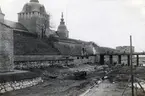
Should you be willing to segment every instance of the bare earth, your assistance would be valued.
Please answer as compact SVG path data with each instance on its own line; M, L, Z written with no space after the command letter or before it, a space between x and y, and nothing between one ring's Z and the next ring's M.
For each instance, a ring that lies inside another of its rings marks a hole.
M111 83L107 80L106 80L104 81L103 82L98 85L100 86L96 86L91 89L90 89L87 91L85 91L87 92L79 96L122 96L123 88L118 88L117 86L119 85ZM130 96L129 93L131 92L127 92L130 90L128 89L127 89L124 96Z
M52 79L44 80L44 82L39 84L38 85L27 88L14 91L5 93L6 94L0 94L0 96L77 96L82 93L84 92L92 86L91 81L93 79L88 77L88 79L82 80L80 80L66 79L60 78L65 76L65 74L71 74L71 72L78 70L93 71L95 66L86 65L83 65L79 66L67 69L60 69L62 68L56 69L54 71L54 67L53 69L47 69L50 74L51 75L55 73L57 76L57 73L59 78L55 79ZM94 78L99 78L96 74ZM52 72L49 72L50 71Z

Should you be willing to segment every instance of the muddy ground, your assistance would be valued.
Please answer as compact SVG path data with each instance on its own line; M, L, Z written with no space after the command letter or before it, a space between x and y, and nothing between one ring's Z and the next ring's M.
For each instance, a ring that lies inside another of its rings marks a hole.
M105 92L111 95L106 95L104 96L112 96L114 90L117 91L118 91L118 93L114 92L114 94L121 94L125 87L125 86L127 83L130 75L129 74L130 67L126 66L117 66L110 68L106 67L108 66L102 66L104 67L94 64L82 64L84 65L72 66L52 66L46 69L42 69L32 70L30 70L39 74L43 77L44 81L43 83L38 84L38 85L27 88L14 91L5 93L6 94L0 94L0 96L78 96L83 93L87 90L91 88L93 88L92 92L85 95L83 96L96 96L94 95L89 95L97 92L93 90L101 90L101 88L97 89L96 88L96 81L98 81L103 77L111 70L112 70L108 75L110 83L104 84L103 82L101 86L105 86L105 90L111 89L111 91L107 91ZM139 77L141 81L142 80L145 80L145 67L136 67L135 69L134 67L135 76ZM76 80L74 75L73 73L77 71L86 71L87 73L86 79L78 80ZM126 96L129 96L131 92L130 88L128 87ZM138 93L143 94L141 90L140 92L140 89L138 89ZM143 95L137 95L140 96L145 96ZM108 87L108 84L110 86L112 87ZM116 96L118 95L113 95Z
M43 77L44 81L43 83L38 84L38 85L27 88L14 91L5 93L6 94L1 94L1 96L80 96L78 95L84 92L92 86L94 86L96 81L100 79L104 75L104 71L95 69L96 65L97 64L84 64L84 65L61 67L63 66L51 66L50 68L44 69L30 70L39 74ZM86 71L87 73L87 75L85 79L80 80L76 80L75 77L73 73L79 71Z

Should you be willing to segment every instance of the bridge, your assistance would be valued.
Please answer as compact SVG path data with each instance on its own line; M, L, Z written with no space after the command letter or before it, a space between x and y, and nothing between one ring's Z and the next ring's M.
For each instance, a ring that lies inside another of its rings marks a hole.
M127 56L127 63L129 67L130 65L130 53L128 52L101 52L103 53L98 53L91 55L82 55L82 57L95 56L99 56L100 58L99 59L99 63L102 65L106 64L105 63L105 59L104 61L105 57L105 56L109 56L109 63L112 64L113 64L113 56L118 56L118 63L121 64L122 62L122 56ZM136 57L136 64L138 67L139 63L139 56L144 55L145 55L145 52L133 52L132 55ZM78 56L80 56L79 54Z
M99 60L100 64L104 65L102 64L104 64L104 56L109 56L109 61L111 65L113 62L113 56L118 56L118 63L121 64L121 60L122 56L127 56L127 63L129 67L130 65L130 53L122 52L106 52L102 53L98 53L95 55L100 55L100 62ZM145 52L134 52L131 54L136 56L136 64L138 67L139 63L139 56L141 55L145 55Z

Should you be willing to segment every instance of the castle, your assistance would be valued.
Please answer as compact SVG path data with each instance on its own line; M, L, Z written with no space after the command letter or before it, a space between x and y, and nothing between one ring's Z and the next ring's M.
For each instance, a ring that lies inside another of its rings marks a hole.
M46 12L44 5L40 4L38 0L30 0L30 2L25 4L21 12L18 13L18 22L9 21L9 20L4 19L5 15L0 8L0 41L1 39L0 46L0 54L4 54L0 58L3 62L3 64L0 64L0 70L9 70L13 69L13 64L12 62L16 60L13 57L14 54L14 57L22 55L22 56L31 55L50 55L48 56L60 55L65 56L63 55L71 56L96 54L97 51L96 44L92 42L88 42L69 38L69 32L67 29L67 25L66 27L63 14L63 12L61 17L60 24L58 27L57 31L54 31L50 29L50 16ZM5 68L2 66L7 66L11 66L7 69L3 69ZM8 62L6 62L6 59L9 59ZM4 58L7 56L9 58Z
M61 38L68 38L68 31L65 25L64 18L63 19L63 14L62 12L62 16L60 24L56 33L52 32L49 27L50 27L49 17L50 17L48 13L47 15L44 5L40 4L38 0L30 0L30 2L25 4L21 12L18 13L18 22L14 22L10 21L4 19L4 13L2 13L1 9L0 12L0 21L5 24L11 27L14 27L14 30L25 32L28 32L36 35L37 37L42 38L45 36L49 37L50 34L54 34L60 37Z

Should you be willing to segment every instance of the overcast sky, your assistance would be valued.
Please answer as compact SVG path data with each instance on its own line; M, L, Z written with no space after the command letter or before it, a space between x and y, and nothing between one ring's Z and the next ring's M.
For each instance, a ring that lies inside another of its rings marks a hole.
M51 14L51 22L55 29L56 29L59 24L60 20L61 12L64 12L64 16L70 35L69 33L70 38L78 39L88 41L92 41L101 46L111 47L114 48L117 46L129 45L129 36L132 35L133 37L133 44L135 47L136 51L145 51L145 0L39 0L40 3L45 5L47 12ZM0 5L3 12L6 16L4 17L9 20L16 21L17 21L17 13L21 11L25 3L29 2L31 0L0 0Z

